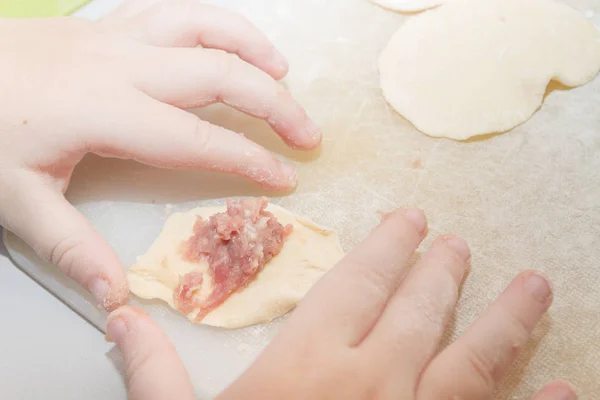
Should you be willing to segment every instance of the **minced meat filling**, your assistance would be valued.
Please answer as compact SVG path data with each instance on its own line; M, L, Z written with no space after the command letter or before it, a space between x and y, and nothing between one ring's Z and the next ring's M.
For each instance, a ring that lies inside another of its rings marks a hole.
M227 200L227 211L212 216L207 220L198 217L191 237L182 243L182 256L186 261L195 262L206 259L214 286L212 292L202 301L195 300L194 295L202 286L202 272L191 272L182 277L179 285L174 293L174 300L178 309L187 315L194 310L199 310L195 320L199 321L212 310L220 305L235 291L246 286L260 271L268 261L280 252L285 238L292 232L292 225L283 226L272 213L265 210L268 203L265 197L236 201Z

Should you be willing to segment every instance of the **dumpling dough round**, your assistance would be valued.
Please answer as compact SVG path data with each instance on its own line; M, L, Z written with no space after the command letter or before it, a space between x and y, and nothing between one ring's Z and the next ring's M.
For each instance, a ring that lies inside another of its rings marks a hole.
M263 269L247 287L240 291L234 293L222 304L207 315L200 323L213 326L229 328L237 328L270 321L287 313L300 301L314 284L325 272L333 267L344 255L336 232L320 227L308 220L294 215L278 206L269 203L267 210L273 213L282 225L292 224L293 232L285 241L280 253L267 263ZM131 292L144 299L161 299L174 308L173 293L179 283L179 277L189 272L208 269L207 263L191 263L182 259L179 250L180 243L192 235L197 216L207 219L212 215L226 211L226 206L220 207L200 207L184 213L174 213L166 221L162 231L150 248L128 271L128 281ZM203 284L200 294L205 287Z
M600 69L600 33L583 15L566 5L549 0L458 0L410 18L391 39L379 58L380 85L384 96L393 108L414 124L417 129L431 136L464 140L477 135L506 131L526 121L541 106L547 85L553 78L568 86L578 86L590 81Z
M394 11L405 12L409 13L412 12L418 12L441 5L452 0L370 0L374 3L380 6Z

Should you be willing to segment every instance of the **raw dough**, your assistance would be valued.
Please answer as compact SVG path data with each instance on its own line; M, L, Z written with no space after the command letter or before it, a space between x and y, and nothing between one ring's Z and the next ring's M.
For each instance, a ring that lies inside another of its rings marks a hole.
M568 86L578 86L590 81L600 69L600 35L596 28L577 11L563 4L548 0L459 0L410 18L396 33L381 54L379 60L380 82L383 94L392 107L414 124L416 128L428 135L463 140L478 135L506 131L527 120L541 106L548 81L555 79Z
M300 301L317 280L344 256L336 232L320 227L308 220L294 215L279 206L269 204L267 210L273 213L281 224L292 224L293 232L286 240L280 253L272 259L246 288L233 294L220 306L208 314L200 323L227 328L237 328L270 321L287 313ZM180 243L191 236L197 216L207 218L214 214L225 211L226 207L200 207L184 213L175 213L168 218L161 233L146 254L140 257L137 262L128 270L128 281L131 292L144 299L161 299L174 308L173 292L179 283L179 277L195 270L207 270L206 263L188 263L182 259L179 250ZM203 286L199 295L203 297L210 289L210 285ZM205 282L210 281L209 275L205 274Z
M382 7L386 8L390 10L409 13L422 11L431 8L447 3L452 0L370 0L374 3Z

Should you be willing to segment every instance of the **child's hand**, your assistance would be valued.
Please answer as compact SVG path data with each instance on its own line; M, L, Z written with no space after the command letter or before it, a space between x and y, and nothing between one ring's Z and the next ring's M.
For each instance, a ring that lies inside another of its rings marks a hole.
M0 20L0 223L24 239L44 258L56 264L67 274L93 293L102 306L110 310L125 302L128 293L123 269L116 254L85 219L62 197L75 166L88 151L107 157L128 158L159 167L176 168L195 168L239 174L268 188L287 189L295 185L295 170L275 159L269 152L238 134L206 122L183 110L221 102L265 121L291 146L309 150L319 145L322 136L302 107L275 81L287 73L286 61L257 29L239 15L191 0L130 1L104 20L95 22L71 18L28 20Z
M406 266L427 231L425 217L417 210L402 210L390 214L384 222L315 285L258 360L220 396L220 400L257 399L431 400L482 400L491 398L498 383L529 339L531 332L552 303L552 291L548 281L536 272L529 271L519 274L506 289L456 341L440 351L442 335L455 308L461 284L469 268L470 250L463 240L454 236L441 236L411 269ZM128 390L130 400L193 399L192 387L188 376L174 349L162 331L140 310L123 306L109 315L107 331L120 348L127 366ZM531 400L575 400L577 396L566 382L553 382L535 395Z

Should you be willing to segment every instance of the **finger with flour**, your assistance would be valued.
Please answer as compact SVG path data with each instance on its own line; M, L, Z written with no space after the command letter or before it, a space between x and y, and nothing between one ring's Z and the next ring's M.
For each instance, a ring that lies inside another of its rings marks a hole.
M549 282L541 273L534 271L527 271L518 275L500 296L475 322L463 335L439 354L426 369L421 379L418 391L420 398L427 399L450 398L486 399L491 396L497 384L528 340L533 330L552 302L552 290ZM454 370L452 375L447 373Z
M391 393L413 393L419 376L426 364L435 353L443 332L456 304L459 288L466 274L469 265L470 251L466 242L457 236L445 235L436 239L429 250L425 253L410 272L388 303L381 317L363 344L378 363L385 363L392 375L400 375L391 380L392 384L388 389Z
M10 211L0 213L0 223L20 237L33 248L40 257L54 264L62 271L94 295L98 306L108 310L114 309L125 302L129 296L123 267L115 251L83 216L67 201L59 190L53 186L50 179L45 179L31 170L24 170L14 174L13 179L2 182L2 192L0 196L0 211Z
M296 172L294 168L276 159L270 152L239 134L204 121L190 113L152 99L141 93L122 95L120 101L107 107L111 110L111 117L97 122L89 145L94 152L103 155L122 158L129 158L154 166L168 168L191 168L236 174L256 182L267 189L278 190L289 190L296 186ZM114 124L113 120L119 120L120 124ZM126 108L122 104L129 104Z
M200 107L220 102L247 114L266 121L277 134L290 146L302 149L314 149L321 143L321 130L310 120L305 111L282 86L265 72L231 55L221 51L194 49L163 49L149 48L132 58L131 73L135 87L157 100L186 109ZM170 60L166 64L163 60Z
M333 338L338 343L355 346L361 342L379 317L385 305L406 273L408 263L427 231L427 224L423 211L416 209L403 209L390 214L362 243L357 246L332 270L321 279L300 305L284 329L291 335L301 335L305 332L317 333L323 338Z

